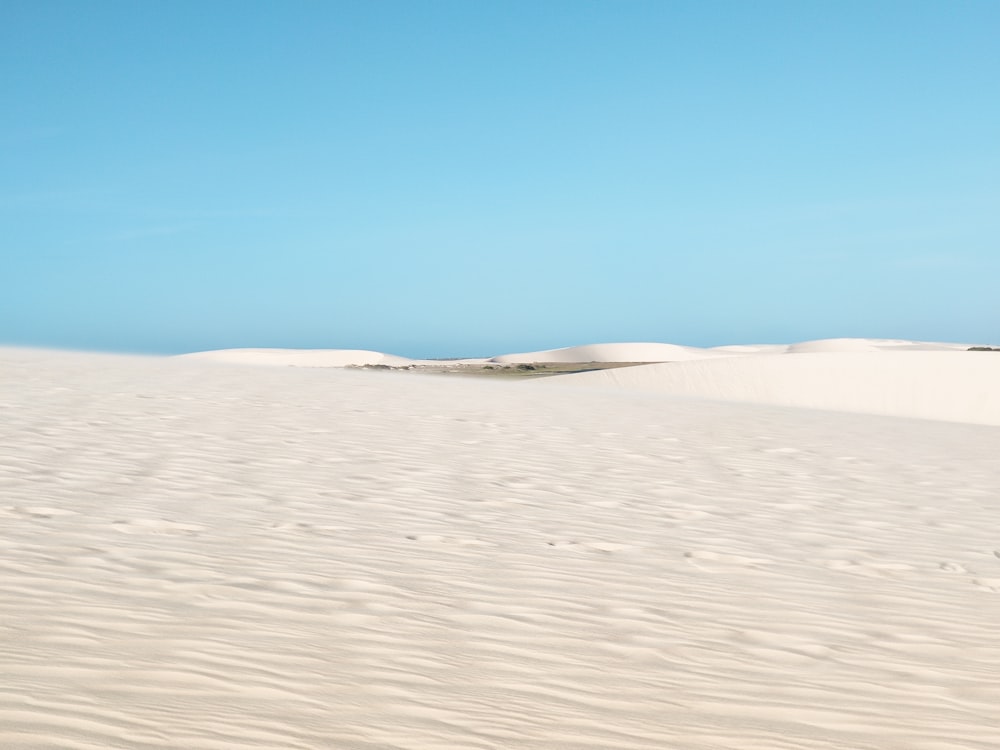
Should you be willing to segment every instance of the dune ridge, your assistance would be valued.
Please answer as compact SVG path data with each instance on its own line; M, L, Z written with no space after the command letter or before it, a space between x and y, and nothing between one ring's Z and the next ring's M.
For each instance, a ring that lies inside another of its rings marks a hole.
M569 347L557 349L495 356L490 361L500 363L524 363L541 362L564 363L587 362L649 362L682 361L722 356L720 353L707 349L663 343L607 343Z
M627 388L693 398L738 401L805 408L995 425L1000 424L1000 405L996 383L1000 382L1000 358L981 352L967 352L968 344L887 339L834 338L789 344L735 345L707 349L655 343L610 343L452 361L416 360L364 350L225 350L184 355L178 359L237 363L312 367L379 366L428 368L484 366L488 364L624 362L646 364L642 366L566 376L577 386Z
M966 350L970 345L966 344L879 339L840 338L808 341L791 344L765 344L733 345L703 348L666 343L630 342L591 344L528 352L502 354L486 358L461 358L448 361L454 364L479 364L622 362L650 363L687 361L731 356L797 353L920 350ZM376 365L382 364L399 367L411 365L424 366L440 365L443 360L410 358L369 350L325 349L222 349L178 355L179 358L209 361L278 366L333 367Z
M993 425L1000 425L1000 356L964 351L893 351L863 350L853 352L829 351L757 356L746 356L682 363L655 364L567 376L577 386L600 386L642 390L692 398L724 400Z
M414 361L406 358L368 350L322 349L243 348L218 350L179 355L179 358L193 359L206 361L275 366L318 367L337 367L375 365L406 366Z

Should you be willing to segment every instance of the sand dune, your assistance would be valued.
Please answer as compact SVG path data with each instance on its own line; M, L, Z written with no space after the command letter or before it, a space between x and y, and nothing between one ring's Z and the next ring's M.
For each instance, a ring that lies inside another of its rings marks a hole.
M686 361L692 359L722 356L722 352L670 344L646 343L612 343L570 347L559 349L500 355L490 358L472 358L449 360L454 364L517 363L549 362L554 363L601 362L643 362ZM441 365L441 360L413 359L372 351L360 350L233 349L193 353L180 356L199 360L245 364L277 365L315 367L336 367L384 364L394 366L419 365Z
M729 345L713 347L708 350L709 351L727 354L779 354L786 353L789 347L787 344L754 344L750 345Z
M485 364L491 360L484 358L461 358L445 360L423 359L415 359L369 350L325 349L293 349L270 348L266 349L233 349L215 350L178 355L176 359L184 359L250 365L313 367L344 367L374 365L386 365L394 367L419 366L438 366L445 363L454 364Z
M720 356L719 352L700 348L661 343L607 343L569 347L558 349L494 356L490 361L500 363L525 363L540 362L563 363L592 362L665 362L693 360Z
M685 363L658 364L568 376L576 386L607 386L656 392L687 397L747 402L995 425L1000 425L1000 354L960 351L882 351L876 350L733 357Z
M450 364L522 363L655 362L681 362L726 356L797 353L920 350L966 350L968 345L962 344L876 339L858 339L843 338L801 342L789 345L781 344L733 345L703 348L663 343L611 343L576 346L557 349L499 355L489 358L470 358L449 360ZM178 355L184 359L274 366L337 367L373 365L406 366L441 366L442 360L415 359L369 350L319 349L225 349Z
M939 342L930 342L894 339L854 338L835 338L804 341L791 344L768 344L730 345L714 347L708 351L737 354L824 353L915 350L920 351L963 351L969 349L970 344Z
M179 356L186 358L207 361L278 366L319 367L337 367L385 364L395 366L401 366L411 363L408 359L375 351L361 350L326 349L229 349L192 353Z
M629 389L584 388L557 377L547 385L300 368L261 368L199 361L0 350L0 746L6 750L186 749L501 750L719 750L993 750L999 735L1000 547L996 532L1000 431L994 427L687 400ZM706 368L743 359L676 364Z
M837 338L800 342L787 346L784 353L828 353L851 352L896 351L912 350L917 351L964 351L969 348L969 344L915 341L891 339Z
M809 341L792 344L787 347L784 353L823 353L856 352L871 352L880 351L880 347L873 341L868 339L861 339L844 338L840 339L830 339Z

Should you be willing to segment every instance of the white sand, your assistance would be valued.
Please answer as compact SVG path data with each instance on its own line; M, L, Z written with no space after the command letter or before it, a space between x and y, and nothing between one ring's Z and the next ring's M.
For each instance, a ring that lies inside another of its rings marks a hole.
M408 363L404 358L368 350L318 349L272 349L231 349L201 352L183 355L185 358L219 362L308 367L337 367L382 364L396 365Z
M728 356L795 353L921 350L948 351L968 349L967 344L875 339L858 339L842 338L810 341L788 344L731 345L709 348L702 348L663 343L603 343L493 356L489 358L471 358L448 360L448 364L633 362L652 363L690 361ZM206 361L275 366L336 367L373 365L406 366L439 366L445 363L440 360L415 359L369 350L319 349L228 349L183 354L180 358Z
M995 425L1000 425L1000 353L959 351L874 350L731 357L693 362L658 364L572 375L572 382L579 386L603 386L651 391L683 397L715 399Z
M499 363L526 363L539 362L562 363L595 362L662 362L685 361L722 356L722 353L707 349L662 343L607 343L569 347L557 349L495 356L490 360Z
M442 361L413 359L367 350L318 349L235 349L217 350L181 355L177 358L225 363L304 367L339 367L373 365L385 365L397 367L412 365L441 365ZM487 359L454 360L454 362L474 364L487 362Z
M252 366L0 349L0 749L172 748L219 750L231 748L642 750L994 750L1000 731L1000 535L1000 429L987 426L688 400L633 389L581 387L573 378L520 382Z
M450 364L523 363L545 362L552 363L603 362L654 362L679 361L724 356L726 352L662 343L610 343L569 347L558 349L499 355L489 358L472 358L449 360ZM310 367L341 367L385 364L392 366L421 365L442 365L440 360L414 359L368 350L310 349L226 349L179 355L184 358L229 363Z

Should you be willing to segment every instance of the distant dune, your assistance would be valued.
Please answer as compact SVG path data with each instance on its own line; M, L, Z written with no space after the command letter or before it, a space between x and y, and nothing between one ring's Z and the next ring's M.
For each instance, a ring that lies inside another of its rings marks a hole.
M785 353L790 346L786 344L751 344L749 345L728 345L713 347L707 350L708 351L726 354L776 354Z
M662 362L685 361L723 356L721 353L701 348L661 343L605 343L523 353L509 354L493 357L490 361L498 363L525 363L540 362L563 363L588 362Z
M956 343L924 342L904 340L849 338L836 338L801 342L789 345L784 353L813 353L895 351L911 350L916 351L938 351L967 350L969 345Z
M696 398L760 403L819 409L1000 425L1000 354L960 351L879 350L873 346L867 351L859 344L854 351L802 346L790 354L731 357L681 363L656 364L573 375L560 380L578 385L616 387Z
M557 380L578 386L623 388L693 398L734 401L985 424L1000 424L1000 356L967 351L969 344L888 339L836 338L784 344L734 345L708 349L663 343L605 343L500 355L488 359L418 360L367 350L232 349L185 354L176 359L255 365L314 367L372 366L448 368L489 364L625 362L650 364L546 379L550 388Z
M341 367L353 365L372 365L376 364L403 365L409 362L404 358L369 350L311 349L260 349L248 348L219 350L193 353L179 356L186 358L209 361L279 366L320 367Z
M368 350L316 349L283 349L275 348L259 349L258 348L216 350L179 355L177 358L228 363L273 366L320 367L340 367L374 365L386 365L396 367L412 365L441 365L443 361L414 359ZM467 359L448 361L452 363L486 363L487 359Z
M578 386L615 387L694 398L755 403L986 424L1000 424L1000 356L968 351L968 344L890 339L833 338L787 344L740 344L709 349L660 343L607 343L500 355L487 359L449 360L448 366L485 364L622 362L661 363L546 379L550 387L556 380ZM336 367L370 365L441 367L447 364L437 360L419 360L366 350L324 349L231 349L184 355L186 359L246 364L309 367Z
M447 360L452 364L518 363L639 362L685 361L696 359L725 356L723 352L707 349L660 343L608 343L569 347L559 349L499 355L491 358L476 358ZM441 365L443 360L413 359L368 350L228 349L179 355L186 358L247 364L317 367L335 367L385 364L390 366L423 365Z
M704 348L664 343L604 343L519 353L502 354L488 358L472 358L448 360L448 364L484 364L622 362L646 363L690 361L731 356L792 353L921 350L964 350L970 345L962 344L875 339L840 338L781 344L734 345ZM441 366L443 360L415 359L369 350L247 348L216 350L179 355L183 358L211 361L274 366L331 367L386 365L397 367L410 365Z

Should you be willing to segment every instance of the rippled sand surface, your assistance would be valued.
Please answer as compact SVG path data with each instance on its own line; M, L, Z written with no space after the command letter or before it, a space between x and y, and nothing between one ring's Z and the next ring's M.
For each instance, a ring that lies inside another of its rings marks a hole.
M578 386L318 369L245 367L204 362L0 349L0 748L186 748L503 749L752 749L993 750L1000 735L1000 428L988 426L677 399L665 394Z

